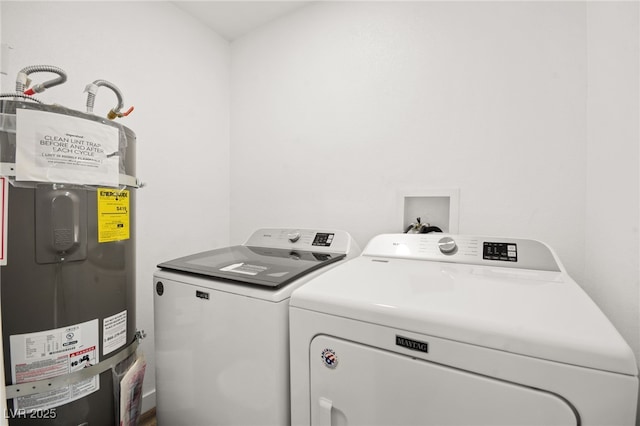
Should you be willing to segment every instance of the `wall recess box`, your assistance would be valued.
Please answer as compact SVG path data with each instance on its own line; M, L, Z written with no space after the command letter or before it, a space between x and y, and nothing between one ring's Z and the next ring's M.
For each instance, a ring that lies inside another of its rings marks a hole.
M402 192L399 196L400 215L402 222L402 233L420 217L421 223L439 227L446 233L458 233L459 210L459 189L455 188L447 189L428 189L413 191Z

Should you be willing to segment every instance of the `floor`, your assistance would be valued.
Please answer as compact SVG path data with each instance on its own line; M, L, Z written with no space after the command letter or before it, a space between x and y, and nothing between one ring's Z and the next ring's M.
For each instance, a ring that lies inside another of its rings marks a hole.
M139 421L138 426L157 426L155 408L152 409L142 414Z

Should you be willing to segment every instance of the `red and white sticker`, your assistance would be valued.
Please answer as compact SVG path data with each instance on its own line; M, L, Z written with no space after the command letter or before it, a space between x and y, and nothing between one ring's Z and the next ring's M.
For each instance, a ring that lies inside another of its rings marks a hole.
M46 379L71 373L99 362L98 355L98 319L66 327L38 332L10 336L11 367L13 383L17 384ZM65 386L45 392L14 399L14 409L29 411L50 409L71 402L99 390L99 376L97 375L72 385Z
M321 357L323 362L326 367L333 369L337 367L338 363L338 358L334 350L329 348L325 348L322 352Z

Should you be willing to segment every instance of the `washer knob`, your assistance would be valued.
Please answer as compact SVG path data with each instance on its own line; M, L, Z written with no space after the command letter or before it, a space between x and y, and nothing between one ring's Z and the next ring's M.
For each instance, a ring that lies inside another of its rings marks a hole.
M294 233L289 233L287 237L290 242L294 243L299 240L301 236L300 232L292 232Z
M438 246L441 253L446 254L454 254L457 248L457 245L454 239L450 237L442 237L438 242Z

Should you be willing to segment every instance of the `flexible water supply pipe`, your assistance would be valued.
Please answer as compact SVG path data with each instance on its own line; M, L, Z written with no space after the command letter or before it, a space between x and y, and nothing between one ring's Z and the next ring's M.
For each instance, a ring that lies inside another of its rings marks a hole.
M107 116L108 119L112 120L116 118L129 115L133 109L131 106L125 113L119 112L124 106L122 94L118 87L106 80L95 80L94 82L86 86L85 90L88 94L86 103L87 113L93 113L93 109L97 92L100 87L104 86L112 90L116 95L118 102L117 106L110 110Z
M64 83L67 79L67 75L65 71L55 66L43 65L34 65L23 68L18 74L16 81L16 93L23 93L30 96L36 93L40 93L49 88ZM49 72L59 75L55 78L36 85L31 88L26 89L30 83L29 74L34 73L35 72Z
M30 96L26 95L22 93L0 93L0 98L6 98L10 97L16 99L14 98L19 98L36 102L37 103L41 103L43 102L39 100Z

